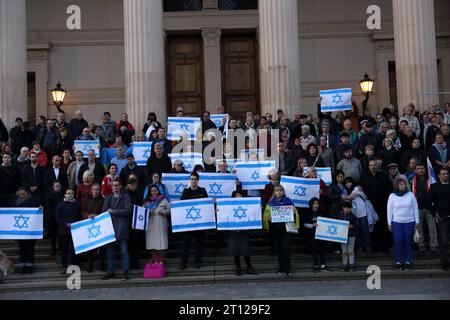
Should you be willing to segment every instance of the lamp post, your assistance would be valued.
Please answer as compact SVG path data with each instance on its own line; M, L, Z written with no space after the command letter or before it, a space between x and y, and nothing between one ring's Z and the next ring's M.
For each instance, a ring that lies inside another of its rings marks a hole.
M58 112L65 113L61 108L61 107L63 104L65 96L67 92L62 87L61 83L58 80L58 83L54 89L50 91L52 95L53 101L58 110Z
M362 92L365 94L366 98L363 103L363 115L365 111L366 110L369 99L373 89L374 84L374 80L370 79L368 73L366 72L364 76L364 79L360 81L360 84Z

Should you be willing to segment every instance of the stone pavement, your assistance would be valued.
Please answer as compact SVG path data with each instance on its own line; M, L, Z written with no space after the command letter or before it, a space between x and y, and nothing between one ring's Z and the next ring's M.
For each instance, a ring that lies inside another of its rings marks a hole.
M289 300L293 299L308 300L378 300L382 299L393 300L450 300L450 279L387 279L381 281L381 290L367 290L366 280L333 281L309 282L305 281L295 282L277 282L259 283L225 284L193 285L157 287L145 287L90 289L70 291L68 290L28 292L0 293L0 300L27 300L31 299L70 300L84 299L107 300L224 300L251 299L277 299Z

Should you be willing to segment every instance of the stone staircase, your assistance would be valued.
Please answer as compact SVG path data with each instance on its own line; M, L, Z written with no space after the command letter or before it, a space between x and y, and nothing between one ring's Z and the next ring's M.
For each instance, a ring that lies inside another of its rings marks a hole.
M181 242L178 236L171 237L170 249L165 262L167 273L166 278L150 280L142 278L143 270L130 270L130 281L120 281L121 272L120 261L117 261L117 279L106 281L100 280L104 273L99 270L98 261L94 266L94 272L90 273L85 272L85 263L81 262L81 285L82 289L93 288L138 287L147 286L165 286L198 284L249 282L298 281L358 280L365 281L369 276L366 272L367 266L376 265L382 269L382 278L421 278L450 277L450 272L441 271L439 257L430 253L422 254L415 253L414 262L414 269L409 271L394 271L392 259L390 255L379 253L370 257L363 253L357 255L356 261L357 267L354 273L340 272L341 261L340 254L334 254L331 245L327 257L327 262L332 272L328 273L312 273L312 256L306 253L308 249L300 238L294 237L291 245L292 277L284 277L276 274L278 264L276 256L269 256L269 249L263 240L256 238L251 240L252 263L259 275L245 275L238 277L234 275L235 269L233 258L226 255L226 248L218 247L214 233L207 235L205 254L202 269L196 269L190 264L186 270L180 271L178 267L180 261L179 257ZM66 282L69 275L60 275L62 268L57 262L57 257L50 257L49 240L42 240L37 242L36 249L36 265L35 272L31 275L23 275L17 272L8 276L0 287L0 294L4 292L27 291L60 290L67 289ZM0 241L0 251L5 252L16 264L18 261L18 247L16 241ZM140 261L141 269L148 260L149 253L142 251ZM246 264L241 261L244 273Z

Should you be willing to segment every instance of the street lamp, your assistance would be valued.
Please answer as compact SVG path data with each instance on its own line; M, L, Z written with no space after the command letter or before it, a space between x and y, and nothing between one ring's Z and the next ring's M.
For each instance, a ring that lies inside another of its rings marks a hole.
M366 72L364 76L364 79L360 81L360 84L362 92L365 94L366 98L363 103L363 112L365 111L374 85L374 80L370 79L368 73Z
M60 112L64 113L64 112L61 108L61 107L63 104L65 96L67 92L62 87L61 83L58 80L58 85L57 83L56 88L50 91L52 95L53 101L58 110L58 112Z

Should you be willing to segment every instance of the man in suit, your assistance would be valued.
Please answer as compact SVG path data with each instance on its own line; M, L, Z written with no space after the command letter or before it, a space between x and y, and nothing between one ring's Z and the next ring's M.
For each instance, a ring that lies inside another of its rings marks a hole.
M56 180L60 181L62 189L64 190L69 187L68 186L68 179L66 170L62 169L60 165L61 161L61 157L59 155L55 155L52 159L52 166L46 169L46 171L44 175L44 183L45 187L48 192L51 192L51 183Z

